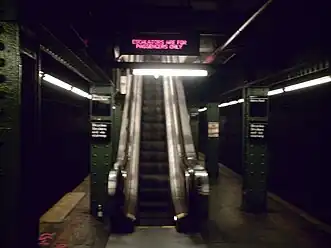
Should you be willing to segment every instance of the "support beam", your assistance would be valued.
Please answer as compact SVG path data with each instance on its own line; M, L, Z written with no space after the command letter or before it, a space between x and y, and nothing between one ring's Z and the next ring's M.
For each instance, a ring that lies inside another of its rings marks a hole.
M230 45L235 38L240 35L243 30L253 21L271 4L273 0L269 0L257 11L240 27L224 44L220 46L212 53L208 56L206 58L204 62L205 63L212 63L220 53L224 51L224 49L226 49L228 45Z

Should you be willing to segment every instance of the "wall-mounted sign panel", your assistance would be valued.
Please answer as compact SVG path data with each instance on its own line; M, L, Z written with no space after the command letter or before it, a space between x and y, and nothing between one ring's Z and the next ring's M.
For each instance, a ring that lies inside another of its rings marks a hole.
M250 139L257 140L264 140L266 137L266 131L267 123L259 122L250 122L249 125L249 132L248 134Z
M96 116L110 116L111 114L111 107L110 103L101 101L92 101L92 110L91 115Z
M212 138L219 137L219 123L217 122L209 122L208 125L208 137L214 137Z
M133 54L136 55L178 55L197 56L199 55L200 39L199 35L168 34L138 34L134 35L125 35L121 37L120 44L120 53L123 55Z
M109 143L110 141L110 135L111 123L106 121L92 121L91 124L91 134L92 142L95 143Z
M249 100L249 116L255 118L264 118L268 117L268 111L269 113L268 106L268 98L264 97L250 97Z

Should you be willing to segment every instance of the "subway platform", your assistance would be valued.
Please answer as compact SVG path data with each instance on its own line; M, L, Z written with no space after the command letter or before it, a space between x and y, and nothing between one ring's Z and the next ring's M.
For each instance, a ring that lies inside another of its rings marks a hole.
M53 218L52 223L47 223L47 219L41 222L41 247L60 248L127 248L131 247L142 248L168 247L175 248L197 247L202 248L206 247L225 248L313 248L326 248L331 247L331 234L327 226L307 217L303 218L304 213L287 206L279 200L275 200L275 196L268 199L268 213L260 215L248 214L241 211L241 182L240 177L226 167L221 166L219 181L217 185L212 186L210 200L210 219L201 234L188 235L177 233L174 228L170 227L137 228L134 233L125 235L108 235L106 228L99 222L89 215L89 179L84 180L73 192L80 193L85 193L75 206L67 204L66 216L62 214L60 219Z

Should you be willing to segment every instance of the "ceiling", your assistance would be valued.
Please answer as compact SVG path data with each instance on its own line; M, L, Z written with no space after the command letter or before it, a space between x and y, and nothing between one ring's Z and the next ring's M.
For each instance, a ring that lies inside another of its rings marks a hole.
M192 30L207 34L219 34L211 38L202 38L202 42L206 42L204 49L209 50L224 43L242 24L268 0L124 0L118 1L100 0L98 1L84 1L79 4L71 4L64 2L41 1L37 8L32 8L29 12L30 18L43 23L58 38L76 53L83 53L93 59L102 69L107 70L107 63L113 60L109 47L115 42L115 38L123 31L176 32ZM317 0L313 2L294 0L274 0L272 4L245 29L228 47L227 51L220 54L217 60L217 72L210 80L214 91L221 91L235 86L244 80L253 80L262 74L271 73L288 66L306 53L324 53L329 43L328 32L324 32L328 27L328 13L323 0ZM208 56L209 51L203 55Z

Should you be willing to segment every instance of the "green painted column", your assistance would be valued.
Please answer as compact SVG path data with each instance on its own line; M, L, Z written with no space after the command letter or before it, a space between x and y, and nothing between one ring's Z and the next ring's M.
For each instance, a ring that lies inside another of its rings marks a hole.
M219 108L220 112L219 121L219 149L218 156L220 164L225 162L221 160L224 156L224 152L222 148L222 144L223 146L225 142L225 124L227 119L227 115L226 117L225 113L222 113L224 109L225 108Z
M124 103L123 101L114 101L114 107L112 113L113 113L112 118L113 125L112 128L112 135L113 139L112 146L113 153L112 154L112 165L116 162L117 158L117 154L120 136L120 132L122 120L123 107Z
M103 215L105 206L107 199L107 190L108 174L112 164L112 136L111 138L112 130L112 99L111 99L113 88L110 86L93 86L90 90L92 97L90 113L91 113L90 119L91 125L91 164L90 168L91 184L90 210L92 215L98 219L103 220Z
M190 123L193 139L195 150L198 156L199 137L199 117L198 108L191 108L190 111Z
M46 171L41 171L41 167L39 162L40 150L40 85L39 70L40 64L39 47L38 43L22 33L17 22L13 21L7 22L0 21L0 203L0 224L1 228L0 241L0 247L38 247L39 224L40 210L37 203L44 199L40 195L40 176L45 176Z
M210 180L213 183L217 181L219 174L218 158L219 146L219 111L218 104L216 103L211 103L207 105L207 116L208 134L207 145L206 143L207 148L205 154L205 160L206 168L209 174Z
M268 88L252 88L248 87L243 89L243 98L244 100L243 107L243 174L242 207L244 211L249 212L260 213L267 210L267 177L268 171L267 148L267 142L266 135L268 120L268 114L269 110L268 103Z

